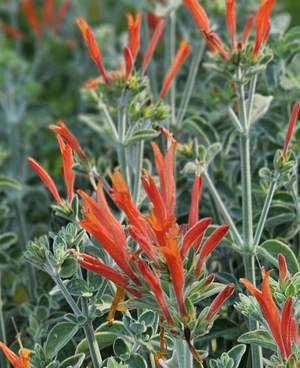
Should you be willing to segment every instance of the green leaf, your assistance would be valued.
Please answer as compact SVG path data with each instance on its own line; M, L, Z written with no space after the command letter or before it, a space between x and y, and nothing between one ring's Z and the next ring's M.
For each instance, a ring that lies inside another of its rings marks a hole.
M146 326L152 326L154 323L156 319L156 315L155 312L149 310L144 312L140 315L139 320L140 323L144 322Z
M77 278L73 278L75 279L70 280L67 285L67 289L69 290L70 294L76 296L89 297L93 295L94 294L90 292L86 281L82 279Z
M120 358L120 359L125 360L123 356L127 354L127 355L129 354L131 349L128 343L121 338L116 338L113 344L113 348L114 354Z
M133 335L129 332L121 321L114 321L111 327L107 327L107 323L104 323L96 329L95 334L96 339L99 345L102 348L112 345L117 337L121 337L127 342L132 344L134 343L134 339ZM89 349L86 339L84 339L77 345L76 353L88 353Z
M18 236L14 233L8 232L1 235L0 236L0 248L1 250L5 250L7 249L18 240Z
M61 268L59 275L60 277L64 278L68 278L74 275L74 274L77 270L78 266L77 260L75 258L69 257L62 263Z
M66 359L60 364L59 368L66 368L71 366L73 368L81 368L83 362L85 358L85 354L79 354L75 355Z
M257 250L260 254L266 258L274 265L278 268L278 256L281 252L285 258L288 266L288 268L292 275L299 271L300 269L298 262L293 252L287 245L282 242L278 240L274 239L275 240L268 240L264 242L261 246L257 246Z
M63 348L76 333L78 331L78 327L75 325L69 322L63 322L53 327L48 336L45 346L45 353L47 357L51 359L52 358L58 353L61 348Z
M230 339L231 340L240 334L241 330L240 326L236 323L225 318L219 317L214 323L208 335L201 336L197 338L197 341L205 341L213 339L218 337L222 337L226 339Z
M134 143L144 140L152 139L156 138L159 134L159 132L153 129L143 129L138 131L137 131L127 140L126 145L127 146L128 146Z
M248 332L240 336L237 341L242 343L251 344L256 344L264 348L271 349L269 350L276 351L277 349L277 345L273 338L271 337L267 331L259 330L255 330L257 331Z
M234 347L229 351L228 352L228 356L234 360L234 364L232 368L237 368L239 365L242 357L246 350L246 346L243 344L241 344Z
M221 150L222 148L222 144L218 142L217 142L215 143L214 143L207 148L205 160L206 165L208 166L209 164Z
M18 189L18 190L22 189L22 187L20 183L16 180L7 176L2 176L1 174L0 179L0 189Z
M266 114L273 99L273 96L263 96L259 94L255 94L254 97L252 114L251 123L254 123Z
M126 360L126 364L131 368L147 368L147 364L144 358L139 354L132 354L128 360Z

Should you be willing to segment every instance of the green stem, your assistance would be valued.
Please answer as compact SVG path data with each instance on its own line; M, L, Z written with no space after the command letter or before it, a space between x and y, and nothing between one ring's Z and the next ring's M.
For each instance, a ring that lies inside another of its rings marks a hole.
M234 124L236 128L242 132L244 131L244 130L239 120L234 111L230 106L228 109L228 114Z
M141 172L143 159L144 147L144 141L142 141L136 144L136 160L135 169L134 180L133 199L134 203L138 206L139 204L138 202L140 194L141 184Z
M71 295L66 287L66 286L62 281L60 277L58 277L52 276L53 279L58 286L61 292L71 308L74 313L77 317L82 315L82 313L78 306Z
M220 211L223 216L225 221L230 225L230 229L237 244L241 249L243 242L239 233L232 218L227 210L227 209L216 189L207 172L208 171L203 171L203 175L205 179L212 196L219 207Z
M176 16L175 9L171 9L168 16L166 28L167 48L166 53L167 51L167 68L169 68L175 57L176 41L175 39L176 35ZM176 123L175 116L175 112L176 104L175 106L176 94L176 87L175 83L176 79L174 79L170 87L169 94L169 101L171 108L171 117L167 121L168 126L167 127L168 131L170 129L170 125Z
M243 246L244 250L248 252L253 251L253 234L252 211L251 174L250 167L250 136L248 132L240 137L240 148L241 162L242 200L243 227Z
M130 180L128 162L127 158L127 154L125 145L126 125L126 118L127 106L129 95L128 97L129 90L128 92L125 87L121 97L118 115L118 126L119 144L117 150L118 156L118 160L121 167L121 172L124 179L130 189Z
M205 47L205 41L204 43L203 41L196 45L194 52L194 56L190 66L190 70L188 78L186 84L185 89L183 93L180 105L176 120L176 124L179 128L185 115L190 98L194 85L195 80L199 66Z
M92 321L90 321L83 327L89 348L94 367L100 367L102 360L101 355L98 344L95 337L95 333L93 328ZM59 286L60 290L70 306L74 313L77 317L82 315L82 313L78 306L69 292L65 285L60 278L61 277L56 277L52 276L57 285ZM88 318L88 309L86 299L82 298L83 309L87 318Z
M256 230L253 242L254 248L259 243L264 226L271 203L274 194L277 186L278 178L279 180L279 175L274 178L274 181L271 182L263 208Z
M111 116L107 108L105 103L102 101L100 101L99 104L99 108L103 111L107 122L111 132L115 141L117 141L119 140L119 136L115 127L115 125Z
M191 353L188 345L186 341L184 341L184 367L187 368L193 368L193 357ZM193 340L191 340L191 344L193 344Z
M186 351L185 350L185 346L186 342L183 340L174 338L173 340L175 349L174 350L176 353L177 358L178 368L193 368L191 367L185 366L185 355Z
M26 225L25 221L24 212L22 208L22 205L19 198L15 201L14 207L18 224L20 240L23 251L24 253L26 249L26 245L28 241L28 237ZM29 297L32 301L34 298L34 292L37 286L37 279L35 271L31 263L25 261L25 265L29 282L26 283L28 289Z
M245 275L246 279L250 281L255 285L256 278L255 277L255 272L254 257L250 254L245 253L243 258L245 271ZM263 368L262 355L262 351L261 347L254 344L251 344L251 364L253 368ZM249 330L251 331L255 331L259 329L259 323L251 319L248 320L249 324ZM249 294L249 290L247 293Z
M252 99L254 94L255 86L252 81L250 90L248 108L247 112L244 89L244 85L239 83L237 87L239 96L238 102L239 110L239 120L244 129L244 134L240 136L241 173L242 191L242 203L243 225L243 242L245 275L247 279L256 285L255 272L254 255L253 232L252 202L251 179L250 147L250 134L249 129L252 107ZM262 349L252 343L251 347L252 363L252 367L259 368L263 368L262 357ZM259 328L258 323L252 320L249 320L250 331L254 331ZM240 66L237 71L237 76L241 83L242 78Z
M87 341L93 364L93 367L98 368L100 368L101 362L102 364L102 359L98 343L96 339L95 332L93 326L92 321L91 321L83 327Z

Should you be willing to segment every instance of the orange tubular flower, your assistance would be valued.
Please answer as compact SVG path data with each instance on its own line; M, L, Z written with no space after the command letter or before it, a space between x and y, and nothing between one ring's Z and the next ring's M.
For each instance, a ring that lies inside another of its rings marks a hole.
M105 69L102 60L102 56L95 39L93 33L91 29L88 25L83 19L84 18L78 18L77 22L81 32L88 46L90 54L93 60L97 65L100 71L101 72L106 84L109 85L110 83Z
M228 231L230 226L228 225L223 225L213 232L211 236L206 241L201 249L198 260L196 265L196 269L195 271L196 275L199 275L202 268L203 264L208 256L210 255L213 250L221 240L226 234Z
M211 305L210 305L207 317L206 318L207 321L210 322L220 309L222 305L229 296L233 293L235 286L233 283L226 285L225 287L219 294L215 299Z
M61 203L63 202L59 195L56 187L53 181L47 172L32 158L29 157L27 158L30 164L42 180L46 185L55 198L57 202Z
M8 35L16 39L21 39L24 37L24 33L21 31L13 27L12 27L1 19L0 20L0 28Z
M53 18L55 7L55 0L46 0L44 1L43 18L43 24L44 26L48 26L51 22Z
M281 282L282 282L286 279L287 275L287 266L286 261L283 255L281 254L280 253L278 257L279 271L279 277Z
M160 306L168 324L174 327L174 323L171 316L165 301L161 287L158 280L150 270L146 264L145 262L144 262L140 259L138 259L138 266L139 270L144 277L147 282L154 293L157 300Z
M34 5L32 1L30 0L21 0L21 2L25 11L27 18L28 22L30 26L34 32L37 38L40 40L42 39L42 34L40 25L37 18Z
M203 235L206 230L211 222L211 218L204 218L197 223L189 229L189 230L185 235L183 239L182 245L180 253L182 258L183 259L190 247L199 237L199 236Z
M210 31L209 25L209 21L205 11L201 6L197 0L183 0L183 1L186 5L191 13L198 27L201 32L205 31L208 32Z
M171 146L168 150L166 155L164 158L156 143L152 142L152 146L154 153L156 165L158 172L160 183L160 187L161 197L165 207L165 218L166 218L174 213L176 195L175 190L175 184L173 172L174 162L174 154L177 144L178 143L174 140Z
M235 7L236 0L226 0L227 14L227 22L231 33L232 45L233 50L235 50L236 49L235 40L236 22Z
M174 60L167 73L163 81L163 86L159 96L158 100L163 99L166 95L168 91L172 81L174 78L178 70L181 65L185 60L189 54L193 46L189 46L185 41L181 42L181 43Z
M160 19L156 27L152 37L150 43L146 52L143 60L142 69L145 71L147 68L148 63L155 49L157 43L162 33L165 23L165 19Z
M75 174L72 170L72 167L74 163L73 157L73 153L71 147L67 144L65 144L62 138L58 135L58 139L62 156L63 160L63 172L70 202L71 202L74 195L73 187L75 178Z
M110 223L109 219L113 218L110 211L103 216L104 211L100 207L94 200L81 190L77 191L84 200L85 218L77 223L94 236L102 245L123 271L139 286L141 283L137 276L133 272L132 268L129 264L130 255L126 251L127 244L124 232L120 233L121 225L118 223L117 227L114 222Z
M268 27L268 23L272 8L275 2L275 0L261 0L260 8L259 8L257 12L255 21L256 33L256 41L254 51L254 55L257 56L262 42L265 36Z
M131 15L132 14L128 13L126 15L128 20L129 36L129 48L131 52L133 60L134 61L136 57L140 44L140 23L142 18L142 14L140 12L137 16L135 21Z
M64 18L66 13L68 10L72 2L72 0L65 0L61 6L56 16L54 28L56 33L59 32L59 28L60 29Z
M87 159L82 150L75 136L69 131L65 125L62 120L59 120L58 123L61 127L54 125L50 125L49 128L57 132L69 145L72 149L74 151L80 156L83 161L87 161Z
M131 51L129 47L125 47L124 50L124 55L126 67L125 79L126 81L129 77L133 68L134 62L134 60Z
M178 231L179 229L178 224L174 224L170 230L169 235L166 239L167 239L166 245L158 248L159 251L163 254L167 261L171 276L173 285L179 308L182 317L187 317L187 313L185 308L183 296L184 276L182 262L178 247Z
M129 283L125 278L116 271L110 267L104 264L95 258L85 253L78 253L74 251L70 250L70 252L84 258L84 260L78 260L79 263L84 267L89 270L97 273L110 280L117 285L126 290L135 296L141 299L142 295L139 292L129 287L128 288Z
M196 224L198 220L199 204L199 199L201 195L202 187L202 177L199 175L195 175L194 183L193 187L192 196L191 208L189 216L189 227L190 229Z
M290 356L292 352L291 345L291 328L292 308L292 296L289 296L286 301L286 302L282 311L281 326L281 334L283 342L285 348L286 356L288 357Z
M281 330L280 314L273 300L270 288L268 279L270 274L273 270L269 270L264 277L262 287L262 291L256 288L249 280L245 279L239 279L249 290L255 297L258 301L263 311L266 320L268 324L274 338L281 352L283 359L287 360L286 350L283 341L287 336L282 337Z
M282 161L284 161L286 157L287 151L291 140L294 127L298 116L300 104L299 102L296 102L294 106L291 118L288 129L286 137L286 139L283 154L281 158Z
M15 368L31 368L29 363L29 359L31 354L31 351L23 347L21 340L21 335L19 332L16 337L17 337L20 347L20 353L19 357L4 344L4 343L0 342L0 345L8 359L14 367Z
M245 44L247 42L249 35L250 32L253 25L254 18L252 14L248 19L248 20L245 27L243 37L242 43Z
M210 32L203 31L203 34L205 38L209 45L210 45L213 47L214 51L216 50L228 61L232 60L226 51L222 42L218 36L213 32L212 31Z
M268 23L266 31L262 42L264 46L265 44L266 46L267 40L268 39L271 29L271 21L268 21Z
M298 341L298 326L297 319L293 316L292 315L291 322L291 341L295 343L296 345Z

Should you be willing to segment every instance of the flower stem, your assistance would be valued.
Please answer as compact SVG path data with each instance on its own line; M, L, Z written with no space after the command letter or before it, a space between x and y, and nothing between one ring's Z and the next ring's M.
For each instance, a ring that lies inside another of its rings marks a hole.
M279 180L279 175L278 175L273 179L275 180L271 182L263 208L261 214L256 230L253 242L254 248L259 243L264 226L271 203L274 194L277 186L278 178Z
M192 366L185 366L185 359L186 361L185 354L185 341L181 339L176 339L176 338L172 341L174 341L174 345L175 349L174 350L176 353L177 358L178 368L192 368ZM190 351L189 354L191 354Z
M100 367L102 360L101 355L98 344L95 337L95 333L93 328L92 321L88 320L90 321L83 327L89 348L94 367ZM60 277L56 277L52 276L56 284L59 286L60 290L70 306L74 313L77 317L82 315L82 313ZM87 303L83 297L82 301L83 305L83 309L87 315L88 312ZM85 316L88 318L88 315Z
M121 172L124 179L130 189L130 180L128 162L127 158L127 154L125 145L126 125L126 119L127 105L129 97L129 91L127 91L126 86L121 95L118 117L118 126L119 144L117 149L118 159L119 163L121 167Z
M243 249L244 253L243 257L245 270L245 277L256 286L254 256L253 231L252 202L251 179L250 147L250 134L249 127L251 119L252 107L254 93L255 87L255 83L252 82L248 99L248 110L246 104L244 88L242 81L241 69L238 68L237 73L237 77L240 81L240 84L238 84L237 89L239 96L238 100L239 112L239 120L244 130L244 134L240 136L241 173L242 189L242 204L243 226ZM262 357L262 348L255 345L251 345L252 367L255 368L263 368ZM249 320L250 331L253 331L259 328L258 323L252 320Z
M227 210L227 209L221 198L218 193L206 170L203 170L203 175L205 179L208 186L208 188L217 204L223 216L225 221L230 225L230 229L235 240L239 248L240 247L242 246L243 242L232 218Z
M101 354L100 352L98 343L96 339L95 332L93 326L92 321L91 321L83 327L87 341L93 364L93 367L100 367L102 360Z
M134 178L133 198L134 203L138 206L139 204L138 202L140 194L141 184L141 172L143 159L144 147L144 140L136 144L136 150L135 152L136 158Z
M166 41L167 48L166 53L167 69L168 69L175 57L176 43L175 37L176 35L176 20L175 9L171 9L168 15L166 27L166 33L167 43ZM167 125L168 123L167 129L169 130L171 124L175 124L175 107L176 91L175 78L170 86L169 95L168 93L169 98L169 102L171 107L171 117L167 121Z
M291 192L293 199L296 209L298 218L300 219L300 205L298 196L296 190L293 185L293 187L291 191Z
M194 56L192 62L190 66L190 70L186 84L185 89L183 93L180 105L178 115L177 113L176 123L179 128L185 115L190 98L194 85L195 80L199 66L204 50L205 46L205 42L203 42L203 41L196 45L194 52Z
M100 101L99 104L99 108L103 111L107 122L114 139L114 140L118 141L119 137L119 136L115 127L115 125L109 112L104 102L102 101Z

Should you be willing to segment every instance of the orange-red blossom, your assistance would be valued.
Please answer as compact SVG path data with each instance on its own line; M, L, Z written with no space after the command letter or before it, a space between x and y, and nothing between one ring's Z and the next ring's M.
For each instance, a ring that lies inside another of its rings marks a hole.
M300 106L300 102L296 102L294 106L288 129L286 137L286 139L283 154L281 158L282 161L284 161L286 157L287 152L292 136L294 127L296 123L299 111Z
M71 170L74 163L73 154L73 150L79 154L82 158L86 159L82 151L76 138L65 126L62 121L59 121L60 127L54 125L50 125L50 128L58 132L58 139L63 160L63 174L64 176L68 194L69 202L71 202L73 198L74 194L73 185L74 187L75 173ZM28 161L39 176L46 185L55 198L57 202L61 203L63 202L57 190L55 183L49 175L37 161L32 158L28 157ZM66 142L64 142L62 138L64 138Z
M198 1L199 0L183 0L183 1L190 11L199 29L205 38L212 51L217 51L229 62L231 59L224 47L222 42L216 34L210 30L208 18L205 11ZM270 24L269 19L275 0L261 0L261 3L256 15L255 21L256 33L256 40L253 54L257 56L262 43L266 42L270 29ZM236 50L235 36L236 26L236 19L235 8L236 0L226 0L227 14L227 22L231 33L232 51ZM253 23L253 17L250 17L246 25L246 26L243 38L243 45L247 40L248 36Z
M29 358L31 354L31 351L23 347L23 346L20 339L20 334L18 334L17 337L19 341L21 347L19 357L4 344L5 343L0 342L0 345L8 359L14 367L15 368L31 368L29 362Z
M269 270L264 277L261 291L257 288L247 279L239 279L245 285L258 301L263 311L266 320L273 336L279 348L283 359L286 361L292 352L291 347L291 341L297 342L298 337L297 334L297 321L295 326L294 316L292 318L292 296L288 297L284 306L281 318L277 307L272 297L272 296L269 284L269 276L272 270Z
M171 83L175 76L178 70L181 65L185 60L189 54L192 48L192 46L188 45L184 40L180 45L174 60L167 73L163 81L163 85L158 100L163 99L166 95L170 87Z

